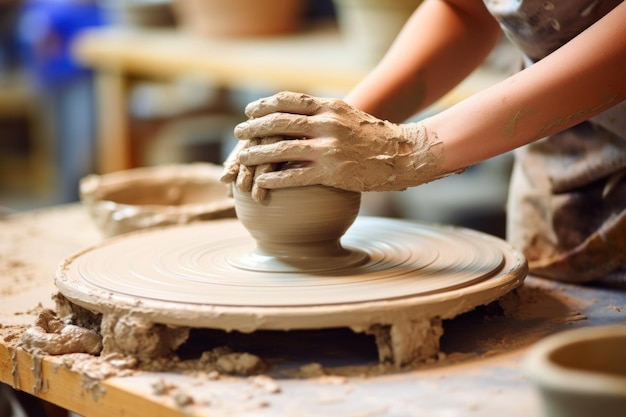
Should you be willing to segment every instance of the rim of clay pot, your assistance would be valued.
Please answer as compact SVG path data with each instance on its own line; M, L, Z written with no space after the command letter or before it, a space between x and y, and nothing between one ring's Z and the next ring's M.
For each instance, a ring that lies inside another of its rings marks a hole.
M89 175L81 179L79 187L81 202L94 222L106 237L156 227L235 216L234 201L228 195L227 188L219 180L223 167L209 163L199 162L187 164L175 164L136 168L99 175L95 174Z
M626 397L626 325L610 325L606 326L568 330L549 336L532 347L526 359L525 367L530 377L540 388L582 394L592 394L610 396Z
M228 198L225 190L224 198L203 202L193 202L181 204L135 204L127 202L122 202L106 197L111 192L134 186L140 187L142 183L154 186L169 183L173 186L178 182L211 181L217 184L222 184L218 181L222 171L222 167L208 163L192 163L190 164L177 164L135 168L127 170L117 171L105 174L92 174L80 179L80 192L82 200L90 204L101 203L120 208L133 208L137 211L153 211L154 209L196 213L209 207L213 210L223 210L233 208L234 204L232 199Z

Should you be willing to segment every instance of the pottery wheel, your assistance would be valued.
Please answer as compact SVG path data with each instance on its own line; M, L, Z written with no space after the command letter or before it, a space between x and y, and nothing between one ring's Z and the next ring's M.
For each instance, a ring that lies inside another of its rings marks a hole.
M526 275L526 260L505 242L495 237L463 228L428 225L413 222L373 217L359 217L342 239L343 248L367 255L365 262L355 266L300 272L256 272L237 267L237 260L253 251L256 243L236 219L219 220L145 231L119 236L87 249L66 260L56 272L56 286L70 301L97 312L115 309L145 316L154 321L167 324L249 331L257 329L288 329L342 326L357 327L394 321L398 314L430 315L444 318L494 300L519 285Z
M500 239L468 229L421 224L407 221L370 217L359 217L341 240L347 262L343 263L323 258L305 262L308 268L296 272L291 268L271 269L275 262L259 262L270 267L256 271L249 269L250 257L261 256L255 252L256 243L237 219L208 221L145 231L119 236L87 249L64 261L57 271L55 281L60 292L69 302L102 315L109 322L116 322L121 314L143 323L137 330L163 325L175 332L177 327L213 328L231 331L313 329L345 327L375 335L380 361L390 361L400 365L436 355L443 330L441 321L498 299L521 284L527 273L527 265L524 257ZM162 328L150 334L168 338ZM129 336L123 333L112 338Z

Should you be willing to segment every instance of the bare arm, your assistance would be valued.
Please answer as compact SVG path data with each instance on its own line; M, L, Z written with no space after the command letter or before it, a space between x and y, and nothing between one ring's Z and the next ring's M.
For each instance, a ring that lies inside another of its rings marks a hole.
M413 21L378 68L348 97L349 103L335 99L317 98L298 93L284 92L249 104L245 112L251 119L235 127L235 135L242 140L274 136L303 138L307 140L283 140L270 145L254 146L240 152L239 161L246 166L294 161L307 162L297 167L261 175L254 181L264 188L275 188L321 184L358 192L398 190L428 182L579 123L623 101L626 97L626 25L626 4L622 3L603 18L555 52L529 68L419 123L398 124L379 119L402 120L418 108L437 98L483 59L469 59L489 50L484 46L494 33L482 28L481 42L464 39L471 35L463 28L477 24L470 9L477 13L480 0L462 0L477 8L458 9L452 1L426 0L434 16L458 16L460 26L452 26L452 35L437 33L433 39L437 47L417 50L415 59L408 57L406 65L402 65L402 47L408 47L409 33L421 35L420 26ZM421 103L412 107L414 91L426 85ZM426 8L417 13L414 19L423 19L422 14ZM437 49L447 45L453 53ZM390 71L387 84L384 75L383 70ZM457 45L465 45L466 51L459 50Z
M443 169L452 171L465 167L575 125L626 99L626 4L622 3L612 11L585 31L562 47L537 63L500 83L426 120L427 127L435 132L444 145Z
M345 101L357 108L380 118L400 123L434 102L460 82L483 61L496 43L500 33L499 26L487 11L482 0L426 0L409 20L391 48L377 67L346 97Z

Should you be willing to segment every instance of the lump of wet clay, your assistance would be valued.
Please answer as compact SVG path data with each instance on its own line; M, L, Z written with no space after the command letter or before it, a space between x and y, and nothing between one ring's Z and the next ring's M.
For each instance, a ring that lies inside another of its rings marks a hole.
M264 364L258 356L248 353L242 352L244 353L233 352L235 353L228 353L218 357L216 361L216 367L220 372L228 374L249 375L260 371L264 368Z
M211 364L219 372L225 374L246 375L250 375L262 372L266 369L266 364L259 356L245 352L234 352L226 346L214 348L210 351L203 352L199 362L206 364Z
M148 322L130 315L116 314L108 314L103 316L101 324L101 332L103 336L104 354L117 353L133 356L142 362L161 357L165 357L171 354L186 341L189 335L189 328L180 327L172 327Z
M34 324L23 333L18 346L31 353L41 353L51 355L60 355L72 353L87 353L93 355L98 355L102 350L102 340L99 334L92 330L87 329L71 324L66 324L56 316L55 312L49 309L44 309L39 315Z

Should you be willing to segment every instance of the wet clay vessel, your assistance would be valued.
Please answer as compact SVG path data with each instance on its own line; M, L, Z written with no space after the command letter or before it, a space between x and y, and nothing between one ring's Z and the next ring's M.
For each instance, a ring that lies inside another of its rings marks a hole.
M345 249L340 242L341 238L353 223L359 213L361 194L324 186L302 187L271 190L263 202L254 201L250 194L234 190L235 207L238 219L256 241L256 247L252 252L235 257L230 260L233 265L245 269L261 271L299 271L304 272L329 270L349 267L364 263L368 256L363 252L353 249Z

